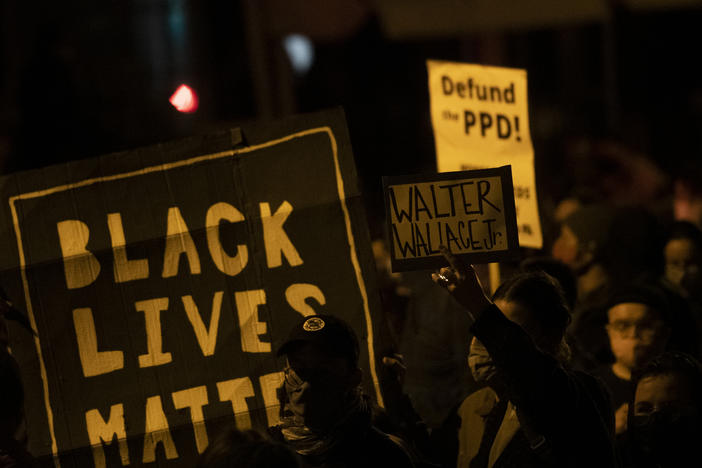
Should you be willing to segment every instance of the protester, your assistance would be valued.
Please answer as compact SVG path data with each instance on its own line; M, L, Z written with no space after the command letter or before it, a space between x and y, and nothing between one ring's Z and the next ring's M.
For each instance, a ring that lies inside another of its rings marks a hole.
M284 443L300 455L303 467L410 467L414 466L408 453L399 440L382 432L372 425L372 406L370 398L361 392L361 371L358 366L359 348L357 337L348 324L331 315L313 315L305 318L292 329L288 338L278 351L278 355L284 355L286 359L282 415L282 423L269 429L273 438Z
M476 379L487 387L468 397L461 408L462 423L458 467L500 467L504 466L537 467L551 466L568 467L610 467L616 464L613 438L614 420L606 390L599 381L584 373L570 369L567 363L568 348L564 341L564 335L570 316L561 288L553 278L541 272L520 274L502 284L495 293L494 303L487 298L472 267L463 265L444 248L443 253L451 266L432 275L433 280L445 287L465 309L472 323L471 329L474 334L469 360L471 370Z
M610 278L608 266L603 258L609 233L616 217L616 209L603 205L587 205L579 208L566 217L560 228L560 233L553 245L552 250L553 257L569 266L573 271L577 279L578 298L582 302L597 291L605 287Z
M606 328L612 353L615 359L613 363L605 365L592 372L602 379L609 391L615 411L616 433L621 435L627 428L628 403L633 390L631 376L636 370L640 369L654 357L664 351L671 333L668 307L664 293L652 284L634 283L621 286L614 292L607 312L608 321Z
M542 271L548 274L552 277L557 280L563 291L567 306L572 310L576 303L577 299L577 280L572 270L564 263L554 258L543 256L544 257L530 257L521 262L518 269L523 272L529 272Z
M702 342L699 338L702 334L702 232L695 224L685 221L679 221L672 224L668 231L668 236L664 251L666 264L665 269L665 280L687 300L695 327L695 331L698 338L698 346L697 350L690 350L698 359L702 357Z
M672 329L669 348L695 354L700 342L696 332L696 326L688 305L684 298L663 283L664 259L663 254L664 238L662 228L657 219L644 209L631 207L615 208L602 205L589 205L580 209L567 218L552 251L554 257L568 264L577 276L578 301L573 314L573 322L568 331L573 350L574 365L586 370L592 370L612 362L613 358L604 326L607 320L608 301L612 293L622 282L643 281L656 282L665 294L670 306Z
M675 223L669 228L667 240L664 250L665 260L665 278L679 288L685 297L700 297L702 285L702 232L696 225L686 221L680 221Z
M601 328L591 323L604 317L607 297L612 275L605 259L606 246L610 232L616 216L616 210L605 205L585 205L566 217L560 229L560 234L552 246L552 257L570 266L577 279L577 305L573 309L573 321L568 331L573 349L573 361L581 368L592 369L608 361L610 357L605 336Z
M253 430L241 431L234 429L229 429L218 436L199 457L196 468L296 468L300 467L297 455L284 445L270 440L261 434Z
M698 466L700 462L700 453L699 444L702 439L702 366L699 361L686 354L677 352L668 352L655 358L635 376L635 391L629 414L629 433L627 449L624 454L625 466L635 468L658 468Z

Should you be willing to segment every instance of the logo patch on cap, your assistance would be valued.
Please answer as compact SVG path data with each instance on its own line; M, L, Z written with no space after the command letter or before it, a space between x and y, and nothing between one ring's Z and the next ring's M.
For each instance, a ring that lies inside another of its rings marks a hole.
M321 318L317 317L312 317L305 321L303 325L303 330L310 332L318 331L324 328L325 322Z

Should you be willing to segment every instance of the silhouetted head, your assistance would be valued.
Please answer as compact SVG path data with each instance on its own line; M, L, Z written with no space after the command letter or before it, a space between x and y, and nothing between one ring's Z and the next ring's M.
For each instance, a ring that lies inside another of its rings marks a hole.
M616 281L622 278L631 278L641 276L659 276L663 271L663 257L662 252L664 240L663 231L656 217L644 209L633 207L612 207L600 204L584 206L567 217L562 226L560 235L555 242L552 252L554 257L569 265L578 276L584 274L594 265L599 265L607 276L606 281Z
M577 280L572 270L563 262L557 259L550 257L532 257L524 260L520 265L521 272L532 272L541 271L551 276L557 280L563 291L566 302L570 310L574 308L577 298Z
M317 315L304 318L292 329L288 338L278 351L278 355L286 355L285 380L284 386L287 399L287 408L313 431L323 432L335 424L346 406L355 395L361 381L361 371L358 366L359 350L358 340L352 328L341 319L328 315Z
M502 283L494 293L493 300L502 310L509 319L519 324L531 337L541 350L555 357L564 358L568 355L564 348L564 337L566 329L571 320L571 314L561 286L551 275L540 271L519 274Z
M564 337L566 329L571 319L569 309L561 287L553 277L541 271L526 273L520 273L504 282L497 289L493 297L494 302L508 319L517 324L530 336L536 346L543 352L550 355L563 362L570 359L570 351ZM487 351L475 336L471 343L468 360L472 375L478 383L487 385L498 391L503 385L499 370L495 366Z
M680 221L673 224L670 228L664 250L665 262L665 277L672 283L679 287L684 296L699 296L702 285L702 231L694 224L684 221Z

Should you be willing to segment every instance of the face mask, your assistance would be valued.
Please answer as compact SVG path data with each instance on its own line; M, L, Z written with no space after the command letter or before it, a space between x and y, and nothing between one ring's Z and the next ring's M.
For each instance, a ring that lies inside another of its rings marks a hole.
M319 429L327 427L332 421L340 407L347 402L351 393L348 386L339 380L322 373L315 373L307 372L302 374L307 377L307 381L296 372L289 367L284 370L285 376L284 387L287 399L286 407L295 416L304 422L304 424L312 428Z
M491 386L495 384L498 371L487 350L480 341L474 339L469 350L468 362L472 375L477 384L487 386Z
M678 466L679 462L689 456L692 450L697 450L701 433L698 418L697 412L693 410L669 409L663 409L652 413L648 415L634 416L630 430L639 456L650 461L657 463L661 467Z

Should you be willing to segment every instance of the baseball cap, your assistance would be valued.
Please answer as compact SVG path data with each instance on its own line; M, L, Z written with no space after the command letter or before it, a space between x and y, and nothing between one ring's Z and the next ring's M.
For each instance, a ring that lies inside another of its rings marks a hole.
M333 355L346 358L354 365L358 364L359 352L359 346L357 337L354 331L345 321L330 315L312 315L304 318L293 327L286 340L277 351L277 356L288 354L297 346L304 343L313 343Z

